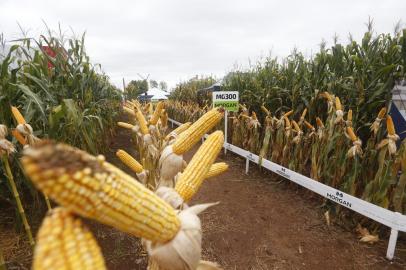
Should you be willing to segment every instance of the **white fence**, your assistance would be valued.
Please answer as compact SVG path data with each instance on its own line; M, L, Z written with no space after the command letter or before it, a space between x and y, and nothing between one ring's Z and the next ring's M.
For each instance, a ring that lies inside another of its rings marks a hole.
M230 151L246 159L246 173L248 173L250 162L256 163L265 168L322 196L330 200L384 225L391 228L391 232L388 245L386 256L389 260L393 259L399 231L406 232L406 216L400 213L391 211L360 199L314 180L268 160L262 159L257 155L226 142L225 141L224 146L225 151ZM169 118L169 120L173 125L181 125L181 123Z

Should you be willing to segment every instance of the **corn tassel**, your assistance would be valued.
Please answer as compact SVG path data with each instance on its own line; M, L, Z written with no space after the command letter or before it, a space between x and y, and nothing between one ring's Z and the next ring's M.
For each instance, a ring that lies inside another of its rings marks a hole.
M223 145L224 141L224 134L220 131L216 131L209 135L207 139L201 146L195 154L176 184L175 189L185 202L188 202L192 198L199 188L210 169L210 167L214 162Z
M37 236L37 244L35 248L33 266L33 270L60 269L106 269L104 259L96 240L88 228L84 226L80 219L75 217L64 208L60 207L50 211L43 221Z
M228 169L229 165L223 162L219 162L221 163L215 163L212 165L211 165L209 170L205 177L206 179L209 178L216 176L226 171Z
M190 126L187 130L180 134L173 145L173 153L180 155L186 152L192 148L201 138L205 133L209 131L218 124L222 117L222 112L218 108L214 108L206 113Z
M120 149L116 152L116 156L128 167L133 171L138 174L142 172L144 170L142 165L135 159L129 154L125 151Z
M145 238L155 242L166 242L172 239L180 229L180 222L173 208L130 176L105 161L103 156L95 157L83 151L64 144L57 144L50 142L43 142L43 144L25 149L22 163L26 173L38 188L48 195L61 205L83 217L90 218L111 226L135 236Z
M150 120L149 119L149 124L154 125L156 125L158 121L162 111L164 108L164 102L161 101L160 103L159 101L152 116Z

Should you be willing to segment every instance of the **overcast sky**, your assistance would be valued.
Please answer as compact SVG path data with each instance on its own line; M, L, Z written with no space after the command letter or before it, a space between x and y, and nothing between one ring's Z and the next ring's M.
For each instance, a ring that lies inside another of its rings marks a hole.
M122 87L122 77L128 82L132 79L139 79L138 74L157 80L166 80L170 87L197 74L214 75L220 77L237 65L245 66L272 51L272 55L280 57L287 56L294 46L308 55L317 50L322 38L330 44L333 36L336 32L341 42L346 42L350 31L358 41L366 29L365 25L370 15L373 19L376 32L392 33L395 25L399 20L406 23L406 0L354 0L272 1L268 0L226 1L215 0L195 1L153 0L137 1L68 0L64 1L44 0L0 0L0 30L8 40L21 36L17 21L34 37L44 30L43 19L52 29L57 29L59 21L67 31L71 26L77 34L87 31L86 48L92 60L99 63L117 86Z

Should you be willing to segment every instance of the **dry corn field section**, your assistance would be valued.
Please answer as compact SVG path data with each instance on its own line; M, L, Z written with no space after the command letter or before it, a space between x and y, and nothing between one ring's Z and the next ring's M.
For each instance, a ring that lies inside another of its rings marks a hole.
M221 175L208 180L191 202L191 204L220 201L220 204L201 214L203 230L203 259L217 262L225 269L406 269L406 245L400 240L395 260L391 263L385 259L387 239L372 245L358 242L356 233L348 230L332 220L332 225L327 227L320 204L320 200L317 196L294 185L276 178L273 174L253 168L248 176L244 174L245 161L231 154L221 154L217 161L225 161L230 165L229 170ZM145 269L147 264L147 254L143 252L138 240L105 226L94 224L92 229L103 251L108 269ZM132 172L119 162L114 155L116 149L123 149L136 156L130 141L130 131L119 129L116 139L111 146L111 160L130 173ZM185 157L188 162L199 146L195 146Z

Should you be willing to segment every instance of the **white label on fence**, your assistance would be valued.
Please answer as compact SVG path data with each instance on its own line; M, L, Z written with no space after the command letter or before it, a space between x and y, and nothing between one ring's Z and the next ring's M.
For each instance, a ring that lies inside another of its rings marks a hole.
M219 91L211 93L213 94L213 106L216 107L223 107L228 111L236 112L238 110L239 92L237 91Z

